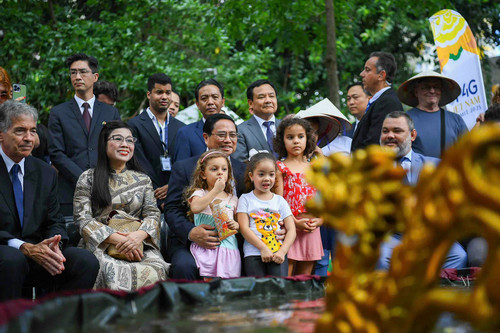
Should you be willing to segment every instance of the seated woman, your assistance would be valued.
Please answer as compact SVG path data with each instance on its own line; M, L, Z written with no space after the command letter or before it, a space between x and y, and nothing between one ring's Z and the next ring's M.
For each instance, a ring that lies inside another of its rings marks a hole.
M144 286L166 279L169 266L162 258L159 246L160 212L157 208L151 181L141 170L134 155L134 144L136 140L133 136L129 126L121 121L111 121L103 125L98 142L98 159L96 168L85 171L78 180L74 197L74 220L82 236L83 247L94 253L100 263L100 270L95 284L95 288L108 288L116 290L132 291ZM111 217L132 221L137 220L141 223L137 231L127 232L118 232L107 224ZM109 246L114 246L119 254L123 255L126 259L117 259L108 254Z

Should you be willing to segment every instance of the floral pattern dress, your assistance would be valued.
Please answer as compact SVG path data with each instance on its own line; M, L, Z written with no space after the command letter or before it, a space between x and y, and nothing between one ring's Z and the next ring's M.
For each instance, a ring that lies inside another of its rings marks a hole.
M93 211L91 203L91 194L94 169L89 169L82 174L77 183L74 198L74 220L82 236L80 246L94 253L100 264L100 269L94 288L107 288L115 290L131 291L167 278L167 273L170 265L163 260L160 251L160 212L157 208L151 181L147 175L137 171L125 170L118 174L114 172L109 181L110 192L112 201L111 206ZM139 218L142 222L139 230L143 230L150 236L144 242L144 258L139 262L131 262L114 258L108 255L106 250L109 245L103 242L116 231L107 225L107 217L112 210L116 210L121 217Z
M290 206L292 213L295 217L300 214L306 212L305 205L306 200L314 196L316 190L306 182L304 174L300 173L294 173L288 168L284 162L278 160L277 165L283 177L283 196ZM297 229L297 235L295 240L288 252L288 258L293 260L302 261L313 261L321 259L323 255L323 250L320 231L319 227L312 232L307 232Z

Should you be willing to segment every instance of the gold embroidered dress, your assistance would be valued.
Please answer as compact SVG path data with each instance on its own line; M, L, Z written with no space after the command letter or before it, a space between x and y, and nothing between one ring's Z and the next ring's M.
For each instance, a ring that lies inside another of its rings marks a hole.
M151 181L147 175L138 171L125 170L118 174L113 173L109 183L112 205L103 209L93 212L91 204L91 193L94 169L89 169L82 174L77 183L74 199L74 220L83 238L79 245L92 252L100 262L100 270L96 281L95 288L108 288L116 290L132 291L144 286L166 279L169 266L163 259L160 252L160 212L157 208ZM103 242L115 231L107 225L107 216L113 210L117 210L120 217L130 217L142 219L142 224L139 229L144 231L151 236L144 241L144 258L139 262L131 262L110 257L106 251L109 244Z

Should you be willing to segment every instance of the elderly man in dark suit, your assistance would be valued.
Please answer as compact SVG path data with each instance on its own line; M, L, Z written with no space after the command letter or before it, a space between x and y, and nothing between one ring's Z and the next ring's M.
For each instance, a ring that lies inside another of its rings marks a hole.
M0 301L21 297L23 285L44 287L50 289L54 287L60 290L88 289L93 287L99 268L99 263L91 252L81 249L66 247L68 237L65 230L63 217L60 213L57 195L57 176L55 170L39 159L30 156L36 135L37 111L32 107L15 101L8 101L0 106L0 184L0 265Z
M194 156L198 156L205 152L207 148L203 133L203 128L205 121L211 115L220 113L225 101L224 96L224 90L222 85L214 79L208 79L199 83L195 91L196 104L203 117L200 121L187 125L178 131L175 149L174 162L183 160Z
M400 111L395 111L388 114L383 123L380 139L380 144L393 149L400 164L407 172L405 183L412 185L417 183L421 169L425 163L429 163L437 165L441 160L433 157L424 156L412 150L412 144L415 140L417 136L417 132L413 120L407 113ZM447 255L443 268L465 268L467 261L467 255L464 249L458 242L454 242L450 250ZM377 266L378 269L389 269L390 261L394 247L401 243L402 234L394 234L389 240L381 245L381 254Z
M219 245L217 233L213 227L206 225L195 226L187 217L188 208L183 196L184 189L191 183L191 178L198 160L199 155L175 163L171 174L165 208L165 218L170 228L167 246L167 261L172 263L171 271L173 278L193 280L199 278L198 270L194 259L189 250L190 243L194 242L205 248L214 248ZM237 130L233 119L225 114L216 114L207 118L203 128L203 136L208 149L218 149L229 155L234 153L237 143ZM245 165L232 157L230 158L238 196L245 192L244 177Z
M378 144L383 122L387 114L393 111L402 111L403 107L399 100L395 91L391 88L396 72L397 67L395 59L393 55L385 52L372 52L365 64L364 70L360 74L364 87L372 96L368 104L367 110L356 127L351 147L351 153L358 149L362 149L371 144Z
M63 216L73 216L72 202L76 183L82 172L97 165L97 141L103 122L121 119L116 108L96 100L93 91L93 85L98 79L98 61L93 57L80 53L69 57L66 62L69 69L71 81L75 91L75 96L70 100L53 108L50 113L48 126L49 134L49 150L51 161L59 172L59 197Z
M249 107L253 115L252 117L238 126L238 143L236 151L233 157L243 162L247 161L249 157L249 153L252 148L258 150L266 150L274 153L272 142L280 121L275 118L275 114L278 109L277 95L275 87L270 81L261 79L254 82L247 88L247 96Z
M155 197L159 207L162 211L167 193L169 177L171 172L172 159L178 130L186 124L169 115L168 109L171 103L172 88L171 79L166 74L158 73L149 77L147 85L148 86L147 97L149 101L149 107L139 115L127 122L132 129L134 136L138 139L135 145L137 157L142 167L151 179L153 184Z

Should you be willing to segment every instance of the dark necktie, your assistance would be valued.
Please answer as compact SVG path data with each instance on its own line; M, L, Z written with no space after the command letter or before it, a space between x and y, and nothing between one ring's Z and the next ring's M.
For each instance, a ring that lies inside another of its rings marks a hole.
M23 199L23 192L22 188L21 183L18 177L18 174L20 167L18 164L14 164L10 171L13 189L15 200L16 205L19 216L21 227L23 226L24 207L23 204L24 200Z
M266 121L262 124L266 127L266 132L267 142L271 151L274 155L273 142L274 135L271 129L271 125L275 123L271 121Z
M86 102L82 104L84 109L83 114L83 119L85 123L86 127L88 131L90 130L91 120L91 118L89 110L90 106L89 103Z

